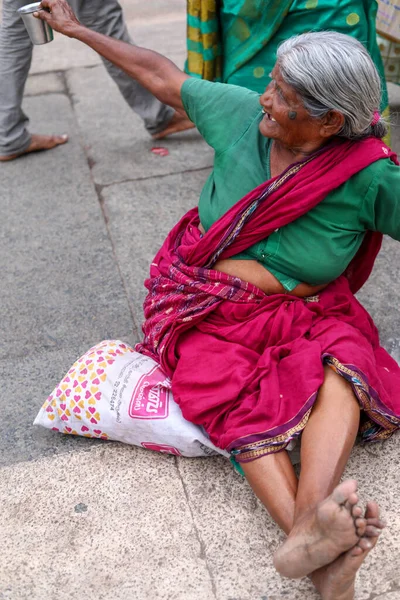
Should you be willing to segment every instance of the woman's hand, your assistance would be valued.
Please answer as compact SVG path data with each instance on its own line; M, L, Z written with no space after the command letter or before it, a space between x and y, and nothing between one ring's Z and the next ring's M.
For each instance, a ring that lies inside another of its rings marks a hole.
M305 283L301 283L294 288L291 292L287 291L275 276L256 260L224 259L216 262L213 269L241 279L253 284L267 294L283 294L292 295L298 297L305 297L315 295L329 284L322 284L315 287Z
M40 10L34 13L35 17L47 22L54 30L63 34L69 37L73 37L76 33L77 27L80 27L80 24L69 4L64 0L42 0L41 5L42 10Z

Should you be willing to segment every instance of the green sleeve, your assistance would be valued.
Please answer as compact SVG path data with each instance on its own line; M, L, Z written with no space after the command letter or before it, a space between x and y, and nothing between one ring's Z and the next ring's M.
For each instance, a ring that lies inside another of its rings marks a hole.
M396 240L400 241L400 167L396 165L389 159L383 159L374 164L374 175L364 200L361 211L361 221L365 223L366 228L374 231L378 231L391 237Z
M194 78L188 78L183 84L181 92L182 101L186 112L208 144L218 153L222 152L235 143L245 132L260 113L259 94L242 87L231 85L211 82Z

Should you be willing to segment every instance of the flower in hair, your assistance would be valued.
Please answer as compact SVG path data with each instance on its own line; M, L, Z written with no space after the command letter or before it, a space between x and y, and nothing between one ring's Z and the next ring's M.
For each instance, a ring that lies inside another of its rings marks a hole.
M371 126L375 126L379 121L381 117L379 111L374 111L373 120L372 118Z

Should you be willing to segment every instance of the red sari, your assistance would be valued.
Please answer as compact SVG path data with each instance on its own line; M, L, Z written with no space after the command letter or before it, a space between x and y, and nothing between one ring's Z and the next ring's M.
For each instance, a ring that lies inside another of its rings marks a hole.
M144 304L144 340L136 349L158 361L172 380L172 391L186 419L204 427L214 444L231 452L238 462L253 460L266 454L283 450L292 439L300 435L306 424L324 377L324 364L328 364L350 382L363 410L361 433L364 440L380 440L388 437L400 426L400 368L380 345L377 330L371 318L353 295L368 278L381 243L382 234L368 232L359 251L344 274L317 296L302 299L282 294L267 295L254 285L212 269L215 261L236 255L307 212L353 175L376 160L389 157L398 165L397 156L379 140L370 138L359 142L337 141L250 192L215 223L203 237L200 233L197 209L190 210L172 230L151 265L150 277L145 283L149 292Z

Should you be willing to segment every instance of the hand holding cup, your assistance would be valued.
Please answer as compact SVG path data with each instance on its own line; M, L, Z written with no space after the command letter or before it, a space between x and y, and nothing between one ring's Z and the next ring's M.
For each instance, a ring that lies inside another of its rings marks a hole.
M44 21L53 29L69 37L74 37L75 29L80 26L80 24L69 4L68 4L66 0L42 0L41 4L41 8L45 9L34 13L35 17Z

